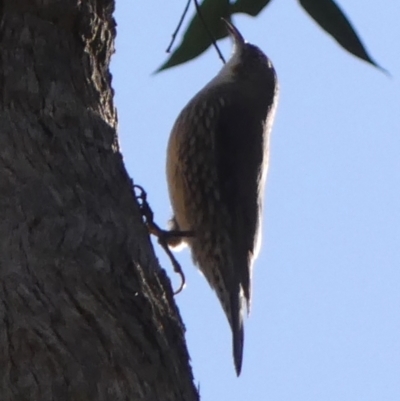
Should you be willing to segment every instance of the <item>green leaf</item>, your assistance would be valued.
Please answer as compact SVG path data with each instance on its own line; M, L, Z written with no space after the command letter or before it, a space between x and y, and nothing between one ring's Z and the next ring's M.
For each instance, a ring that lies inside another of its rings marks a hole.
M328 33L345 49L357 57L362 59L380 69L383 70L369 55L353 27L343 12L333 0L299 0L299 2L306 12Z
M271 0L238 0L233 4L232 5L232 14L235 13L245 13L249 15L254 16L258 15L261 11L264 8L269 4Z
M212 42L209 31L211 32L216 40L227 36L227 32L225 24L221 20L222 17L229 19L231 5L228 0L204 0L200 6L201 14L205 22L203 22L196 12L188 27L178 48L173 52L169 58L156 72L178 65L193 59L208 49ZM203 25L207 24L207 28Z

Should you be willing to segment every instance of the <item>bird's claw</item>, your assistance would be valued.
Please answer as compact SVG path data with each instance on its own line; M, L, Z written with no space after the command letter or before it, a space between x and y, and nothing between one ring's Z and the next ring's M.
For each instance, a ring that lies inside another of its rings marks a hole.
M192 231L186 231L174 230L170 231L161 229L154 221L154 214L147 200L147 194L143 187L139 185L133 185L134 189L138 189L141 193L135 195L139 202L139 205L142 216L150 234L152 234L158 238L158 241L168 256L173 266L175 272L181 276L181 284L177 290L173 293L176 295L184 289L186 282L185 276L179 263L170 250L169 246L176 243L177 238L190 237L194 235Z

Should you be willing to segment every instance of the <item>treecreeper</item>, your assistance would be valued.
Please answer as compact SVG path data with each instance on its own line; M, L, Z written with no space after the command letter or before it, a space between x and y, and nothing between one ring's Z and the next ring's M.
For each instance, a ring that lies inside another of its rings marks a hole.
M237 376L241 373L244 341L243 317L245 309L250 310L252 269L260 248L263 199L265 182L268 168L270 135L278 99L278 86L276 73L270 60L259 48L245 41L238 29L225 20L228 31L234 42L233 53L228 61L211 81L193 97L180 113L170 135L167 154L167 176L169 193L173 211L172 230L192 232L191 236L176 238L172 246L184 241L190 247L193 260L217 295L231 327L233 339L233 355Z

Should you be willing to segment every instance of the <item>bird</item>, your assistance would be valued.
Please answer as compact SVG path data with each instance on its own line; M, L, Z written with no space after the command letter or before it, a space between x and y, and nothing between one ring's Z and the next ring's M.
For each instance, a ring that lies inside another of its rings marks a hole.
M212 80L208 83L190 100L177 117L168 141L166 166L168 190L173 213L170 225L170 231L192 233L191 235L179 237L175 236L170 245L175 247L182 244L189 245L194 263L198 267L217 296L232 330L233 356L237 376L241 374L243 356L244 336L243 318L246 310L249 315L251 300L251 284L253 265L260 248L264 189L269 161L269 149L270 137L279 95L277 75L271 61L258 47L247 42L239 31L230 21L224 20L229 35L233 41L233 51L230 58Z

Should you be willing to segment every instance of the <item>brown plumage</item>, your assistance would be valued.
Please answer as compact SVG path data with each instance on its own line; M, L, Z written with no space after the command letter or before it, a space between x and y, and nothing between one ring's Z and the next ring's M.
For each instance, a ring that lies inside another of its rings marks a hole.
M209 83L190 101L177 118L170 137L167 156L167 173L169 192L173 210L173 230L194 231L194 236L183 240L190 246L193 259L217 295L230 324L233 335L233 353L237 375L241 372L244 339L243 324L244 304L250 309L252 266L259 250L263 193L269 158L269 138L278 96L277 78L271 62L259 48L245 42L238 30L228 22L228 30L234 40L234 53L215 78Z

